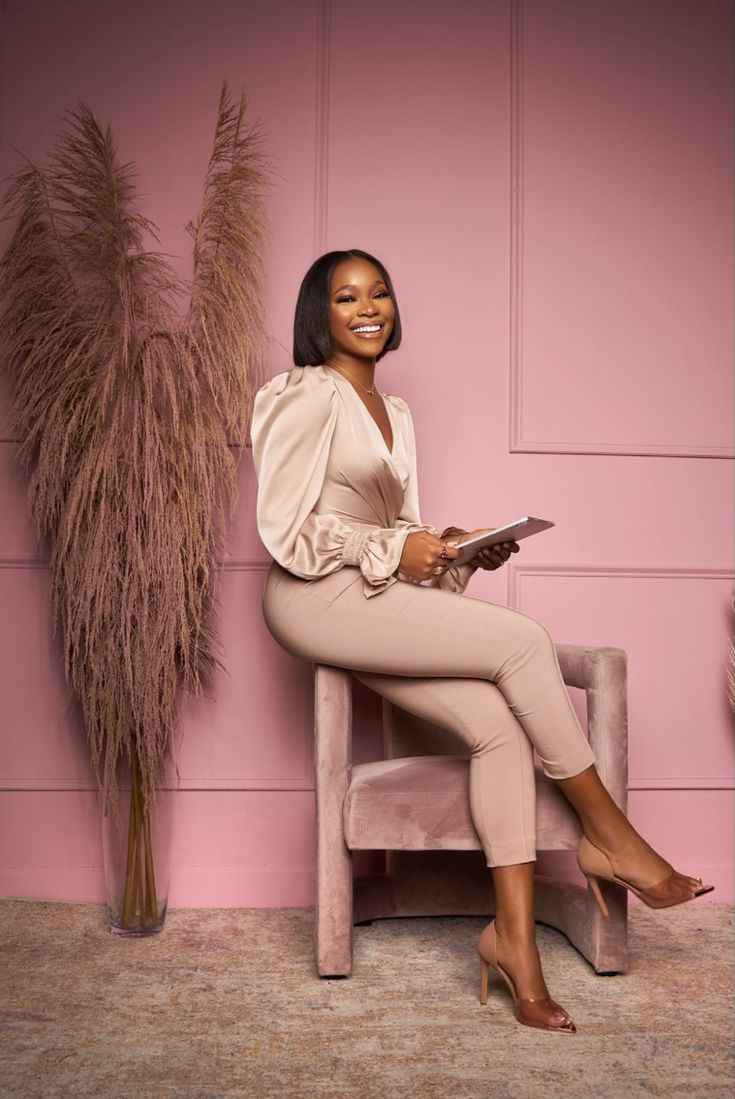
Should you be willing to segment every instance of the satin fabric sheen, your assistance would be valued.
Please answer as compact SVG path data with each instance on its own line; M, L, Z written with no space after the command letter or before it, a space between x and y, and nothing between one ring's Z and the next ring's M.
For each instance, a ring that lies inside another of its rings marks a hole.
M325 576L348 564L360 567L364 596L371 599L400 580L418 582L396 572L408 533L423 529L439 535L437 528L420 522L414 428L409 407L399 396L382 394L393 431L393 449L390 453L378 426L349 381L327 366L294 367L275 376L256 393L251 424L252 451L258 486L256 517L260 537L272 558L291 573L306 580ZM448 568L443 574L422 582L426 585L461 594L477 566L470 562Z

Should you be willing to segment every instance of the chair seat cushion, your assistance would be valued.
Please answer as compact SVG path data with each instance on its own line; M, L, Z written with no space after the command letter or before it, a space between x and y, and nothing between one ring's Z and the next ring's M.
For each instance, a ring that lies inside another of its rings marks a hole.
M428 755L397 758L353 765L351 772L351 780L343 805L343 822L345 842L349 849L414 850L433 849L459 850L482 849L471 819L469 804L469 756ZM545 850L576 848L581 831L576 817L556 785L537 768L537 820L543 820L543 829L537 832L537 848Z

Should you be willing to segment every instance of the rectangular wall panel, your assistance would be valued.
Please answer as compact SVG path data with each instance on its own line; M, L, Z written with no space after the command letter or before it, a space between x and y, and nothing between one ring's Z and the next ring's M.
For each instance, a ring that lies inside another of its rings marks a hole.
M313 671L310 663L287 654L270 634L263 619L261 601L266 572L262 566L247 568L227 568L221 577L219 628L225 668L216 674L205 697L188 701L182 722L182 778L187 785L209 788L239 788L257 786L313 787Z
M733 109L732 6L714 1L669 0L665 3L514 0L513 163L514 174L511 395L511 446L514 451L725 456L732 453L733 267Z
M629 741L629 772L631 784L649 784L650 780L676 780L676 784L696 789L700 783L733 784L733 752L726 689L727 650L730 625L728 610L732 577L724 572L678 573L630 568L562 567L512 566L510 597L512 605L542 622L557 643L618 646L628 653Z
M51 638L49 574L47 567L0 567L0 600L4 613L0 634L0 663L3 668L3 695L0 738L0 786L6 788L91 787L93 780L86 734L79 707L70 699L64 676L62 647L59 637Z
M37 559L41 551L34 536L27 497L27 479L20 465L18 457L18 447L14 442L0 442L0 560Z
M507 451L506 407L507 359L509 36L508 4L470 0L452 8L443 0L426 0L418 7L410 0L379 0L371 6L371 19L377 29L373 48L356 48L355 12L343 5L333 4L331 49L328 248L358 247L375 255L389 268L404 328L402 345L377 363L375 376L381 392L400 394L411 406L417 438L422 509L429 524L464 523L478 506L478 474L465 468L469 462L489 463L497 470Z
M222 792L216 793L183 791L177 796L169 903L173 906L216 907L275 907L314 904L314 829L313 792ZM16 792L0 797L0 896L70 900L103 903L105 899L101 845L101 817L98 797L90 791Z
M273 787L310 788L313 784L313 679L310 665L285 653L272 638L262 617L261 594L266 570L262 567L225 569L220 584L221 611L218 620L224 665L207 688L207 695L184 699L180 725L181 745L180 762L182 781L185 787L213 789ZM0 598L10 621L23 624L12 633L0 630L0 658L6 674L0 743L0 786L9 789L91 788L93 781L85 730L78 706L70 700L63 672L63 655L59 641L50 637L48 569L23 567L0 567Z

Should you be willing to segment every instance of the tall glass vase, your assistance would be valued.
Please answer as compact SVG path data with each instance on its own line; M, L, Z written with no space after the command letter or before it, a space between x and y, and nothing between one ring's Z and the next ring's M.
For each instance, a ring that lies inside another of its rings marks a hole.
M163 928L168 899L177 781L175 762L171 756L167 756L164 772L156 789L152 803L146 807L143 802L140 768L136 752L130 758L120 757L117 766L117 779L119 796L119 819L107 809L103 813L103 852L108 914L111 933L121 936L137 937L155 934Z

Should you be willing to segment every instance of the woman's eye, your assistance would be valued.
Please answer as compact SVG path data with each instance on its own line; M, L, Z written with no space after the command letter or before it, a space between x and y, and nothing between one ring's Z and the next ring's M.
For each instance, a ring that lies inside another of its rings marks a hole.
M337 304L347 303L355 300L353 296L347 295L348 296L343 296L336 299L335 300ZM375 293L373 297L379 298L386 297L390 297L390 293L386 290L382 290Z

